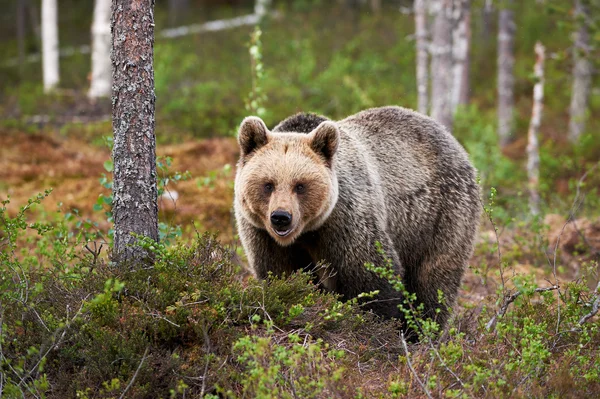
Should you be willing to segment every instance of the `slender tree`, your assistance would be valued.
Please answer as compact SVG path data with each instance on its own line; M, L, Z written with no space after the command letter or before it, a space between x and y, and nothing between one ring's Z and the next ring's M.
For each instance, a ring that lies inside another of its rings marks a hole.
M254 13L260 17L264 17L267 13L270 6L271 0L255 0Z
M372 0L370 1L371 11L374 13L380 13L382 8L382 0Z
M430 50L432 55L431 70L432 81L431 98L431 116L446 127L451 131L453 126L452 91L452 67L453 63L452 54L452 28L453 0L433 0L431 3L431 11L434 16L432 36L432 42L430 46Z
M168 0L168 18L170 26L176 26L179 22L180 17L185 11L189 6L189 0Z
M574 33L573 57L574 61L573 68L573 78L570 107L569 138L572 142L576 142L585 130L586 120L589 104L590 90L592 82L592 66L590 58L590 35L588 29L588 22L590 18L590 10L589 5L586 0L575 0L575 21L577 29Z
M111 23L112 33L113 111L114 153L113 213L115 226L113 257L117 262L132 262L136 263L149 259L143 249L136 245L137 239L134 234L147 237L158 242L158 218L155 143L155 103L153 57L154 31L154 0L113 0Z
M498 80L497 84L498 94L498 132L500 145L503 147L512 141L514 131L514 40L516 27L514 21L514 12L512 8L513 3L512 0L505 0L504 7L500 10L499 17L498 46L497 60L498 62Z
M57 0L42 0L42 49L43 79L45 92L49 92L56 88L59 82L59 58L58 35L58 17Z
M453 81L452 104L454 113L459 105L466 105L469 101L469 94L470 52L471 32L470 23L471 21L470 0L455 0L454 13L453 48Z
M102 97L108 97L111 93L112 77L110 53L111 40L110 29L110 18L111 0L95 0L94 14L92 26L92 46L91 65L92 69L91 78L91 85L88 95L91 99Z
M534 68L534 74L536 81L534 86L532 114L528 132L528 138L527 153L528 159L527 164L530 212L534 215L540 214L540 198L538 189L539 185L539 163L540 163L538 134L542 116L544 96L544 74L545 48L539 41L535 46L535 50L536 60Z
M20 66L22 66L24 62L25 54L25 0L17 0L16 4L17 8L17 15L16 24L18 51L18 61Z
M424 114L428 114L429 104L428 94L429 80L428 68L429 66L427 22L427 0L415 0L414 5L415 25L416 47L417 51L416 68L416 73L418 100L418 111Z

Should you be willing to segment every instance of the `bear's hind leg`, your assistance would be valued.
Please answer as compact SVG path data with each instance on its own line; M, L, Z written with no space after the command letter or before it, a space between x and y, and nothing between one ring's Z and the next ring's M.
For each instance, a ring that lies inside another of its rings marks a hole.
M414 305L416 308L421 304L423 305L422 312L418 314L422 320L430 319L439 324L441 330L445 327L457 297L461 282L468 259L467 260L464 255L456 254L438 254L429 259L424 260L418 267L408 267L405 279L406 288L410 292L416 294L417 299Z

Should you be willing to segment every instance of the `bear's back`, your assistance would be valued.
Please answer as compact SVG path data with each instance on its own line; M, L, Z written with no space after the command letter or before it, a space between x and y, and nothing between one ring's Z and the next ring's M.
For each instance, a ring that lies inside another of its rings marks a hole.
M320 123L329 120L328 118L312 113L299 113L285 119L275 126L275 128L271 131L276 132L282 132L309 133L318 127Z

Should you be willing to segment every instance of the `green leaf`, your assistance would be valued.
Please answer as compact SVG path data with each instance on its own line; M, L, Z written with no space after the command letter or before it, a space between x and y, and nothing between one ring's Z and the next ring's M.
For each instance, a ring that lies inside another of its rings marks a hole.
M108 160L103 163L104 167L107 172L112 172L114 168L114 165L112 160Z

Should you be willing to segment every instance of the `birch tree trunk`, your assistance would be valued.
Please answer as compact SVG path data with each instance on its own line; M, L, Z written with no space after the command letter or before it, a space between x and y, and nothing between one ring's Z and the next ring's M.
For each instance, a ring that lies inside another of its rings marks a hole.
M44 91L49 92L56 88L59 82L59 59L58 36L58 19L57 0L42 0L42 59Z
M418 100L418 111L424 114L428 114L429 106L428 91L429 83L428 64L429 60L428 55L428 43L427 20L427 0L415 0L414 5L415 25L416 47L417 52L416 65L416 73Z
M503 147L510 143L513 137L514 130L514 37L516 28L514 21L514 13L512 9L513 0L506 0L505 8L501 9L499 15L498 50L498 83L498 131L500 146Z
M471 31L470 24L471 20L470 5L470 0L455 0L454 15L453 46L453 85L452 100L453 112L455 112L459 105L466 105L469 101L469 69L470 65L469 62L471 35Z
M101 97L107 97L111 94L112 78L110 51L111 42L110 19L111 0L95 0L94 14L92 26L92 48L91 65L92 69L91 78L91 86L88 94L89 98L93 99Z
M585 129L587 114L589 103L590 90L592 83L592 66L590 58L590 36L587 25L590 15L589 6L585 0L575 0L575 23L578 28L574 34L573 60L574 59L572 88L570 108L569 135L570 142L577 142Z
M534 215L538 215L540 212L539 179L539 165L540 161L539 152L539 142L538 135L542 117L544 94L544 72L545 50L544 46L539 42L535 46L536 61L534 68L534 74L536 81L534 86L532 115L528 132L528 138L527 153L528 159L527 164L530 212Z
M158 220L155 139L155 103L153 57L154 31L154 0L113 0L111 24L112 31L113 107L114 157L113 208L115 227L113 258L118 264L147 262L151 256L136 244L137 240L132 233L158 241Z
M432 41L430 49L432 55L431 70L432 81L431 100L431 116L446 127L451 132L453 125L452 91L452 0L435 0L431 2L431 13L435 15L433 24Z
M272 0L255 0L255 4L254 11L255 14L261 17L263 17L267 14L271 1Z

